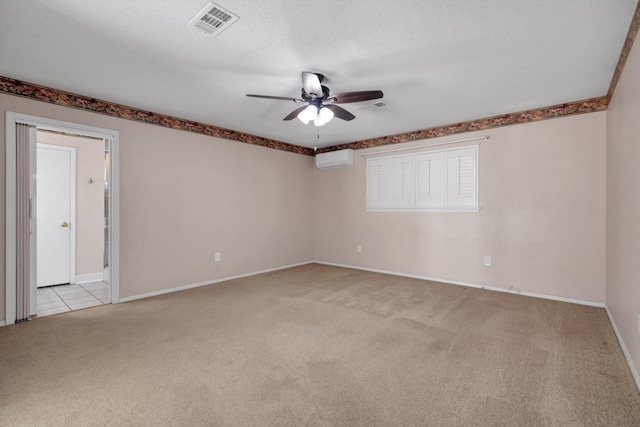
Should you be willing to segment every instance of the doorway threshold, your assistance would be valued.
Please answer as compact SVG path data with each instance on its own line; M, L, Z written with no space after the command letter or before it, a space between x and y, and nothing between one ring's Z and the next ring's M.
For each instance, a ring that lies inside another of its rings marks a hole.
M109 285L101 281L78 284L61 285L39 288L37 291L37 311L38 317L42 317L107 304L109 303Z

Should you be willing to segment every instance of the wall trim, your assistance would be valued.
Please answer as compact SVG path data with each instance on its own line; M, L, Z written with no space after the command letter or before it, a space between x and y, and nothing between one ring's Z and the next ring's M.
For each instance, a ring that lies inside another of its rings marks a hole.
M96 273L76 274L75 278L75 282L76 284L80 284L99 281L103 281L104 279L104 272L100 272Z
M202 123L135 108L68 92L2 76L0 76L0 92L66 107L83 110L118 118L140 122L183 131L187 131L214 137L236 141L299 154L313 156L314 152L312 148L305 147L253 135Z
M618 82L621 75L634 42L640 27L640 1L638 1L620 54L610 84L607 94L608 101L610 101L614 94Z
M0 76L0 93L4 93L71 108L79 109L118 118L124 119L241 142L304 155L314 156L320 153L346 149L360 149L408 142L470 132L579 114L603 111L607 109L609 98L605 96L544 107L425 129L342 144L318 149L316 153L310 148L274 140L202 123L183 119L67 92L11 78Z
M118 302L124 303L136 300L180 291L204 286L241 278L248 277L265 273L286 269L314 263L314 261L306 261L298 263L291 264L237 275L203 281L164 289L126 297L120 298Z
M1 320L0 321L0 327L2 327L6 326L5 321Z
M640 392L640 377L629 352L627 348L617 327L610 309L606 306L605 308L611 324L624 355L632 375L634 379L639 392Z
M339 267L366 271L391 275L432 281L449 284L482 289L531 297L583 305L601 308L607 307L604 303L578 299L543 294L524 291L516 289L482 285L471 283L431 277L426 276L409 274L385 270L356 266L320 261L315 260L315 263Z
M327 152L345 149L362 149L403 143L477 131L562 117L581 114L605 111L609 105L607 96L602 96L585 100L571 102L479 119L409 132L374 138L317 149L317 154Z

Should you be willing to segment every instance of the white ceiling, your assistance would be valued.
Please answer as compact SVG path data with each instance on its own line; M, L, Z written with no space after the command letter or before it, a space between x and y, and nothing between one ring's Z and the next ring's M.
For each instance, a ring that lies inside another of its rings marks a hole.
M0 0L0 75L126 105L308 147L322 147L606 95L636 4L638 0L314 0L216 0L217 4L240 16L238 21L214 39L186 25L209 1L205 0ZM321 72L327 77L324 83L333 93L379 89L384 92L384 107L372 106L375 101L341 105L357 116L351 123L335 119L322 128L282 119L301 104L244 97L246 93L299 97L302 71Z

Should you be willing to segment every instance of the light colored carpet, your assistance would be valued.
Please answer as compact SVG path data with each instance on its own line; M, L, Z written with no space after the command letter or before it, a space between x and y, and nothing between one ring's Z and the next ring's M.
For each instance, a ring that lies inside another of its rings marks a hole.
M640 398L604 309L313 264L123 304L97 307L0 328L0 424L5 426L182 425L258 426L262 425L321 426L640 426Z

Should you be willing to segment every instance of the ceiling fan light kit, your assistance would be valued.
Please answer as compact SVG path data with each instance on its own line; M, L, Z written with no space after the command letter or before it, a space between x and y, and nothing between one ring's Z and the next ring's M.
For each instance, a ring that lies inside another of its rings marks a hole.
M329 108L323 107L319 108L312 104L307 107L298 114L297 117L300 121L306 125L311 121L313 121L315 126L322 126L330 121L334 117L334 113Z
M314 121L315 126L321 126L331 121L334 116L334 114L329 108L323 107L318 111L318 113Z
M318 113L318 108L313 105L309 105L309 106L302 110L297 116L297 117L300 121L306 125L312 120L313 120L317 117Z
M308 103L308 106L299 107L286 116L283 120L288 121L296 117L306 125L313 120L315 126L321 126L329 122L335 117L347 121L353 120L355 116L345 109L336 104L359 102L383 98L383 92L379 90L353 92L349 92L331 95L329 88L320 84L324 79L324 75L318 73L302 72L302 80L303 86L301 90L301 98L293 98L277 96L248 94L246 96L251 97L268 99L292 101L298 103Z

